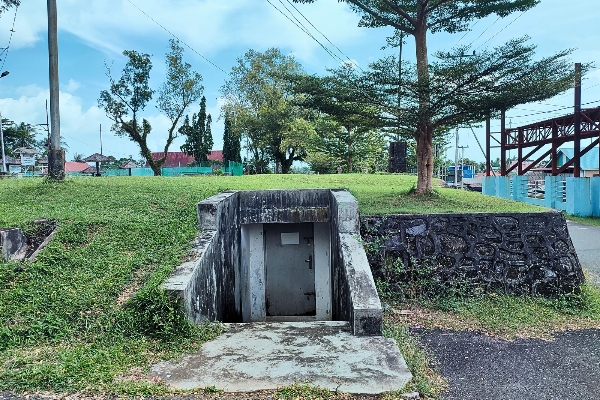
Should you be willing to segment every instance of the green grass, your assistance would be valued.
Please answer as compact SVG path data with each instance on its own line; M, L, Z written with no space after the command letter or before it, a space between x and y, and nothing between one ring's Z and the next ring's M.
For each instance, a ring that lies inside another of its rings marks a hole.
M41 218L54 219L59 231L35 262L15 263L0 262L0 390L33 391L139 396L166 393L165 386L139 379L151 364L196 349L220 332L219 325L193 326L187 324L177 305L158 288L185 256L196 233L195 203L225 189L312 188L348 188L358 199L362 213L480 212L542 211L536 207L449 189L439 189L430 196L415 196L410 194L416 178L406 175L284 175L237 177L135 178L126 177L69 179L62 183L49 183L40 179L0 180L0 227L30 227L32 221Z
M584 224L596 226L600 226L600 217L578 217L570 215L566 215L565 217L569 220L570 220Z

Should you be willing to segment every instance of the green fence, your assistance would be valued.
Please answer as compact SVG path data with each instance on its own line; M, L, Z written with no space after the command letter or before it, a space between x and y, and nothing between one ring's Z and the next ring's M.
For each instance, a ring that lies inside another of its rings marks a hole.
M184 167L162 168L162 176L169 177L173 177L189 175L209 175L214 173L213 168L209 166L207 167ZM241 163L231 162L227 162L228 165L222 167L223 175L242 176L243 174L243 166ZM151 168L131 168L131 176L155 176ZM129 169L109 169L104 172L103 176L129 176ZM75 176L80 174L71 174Z
M234 176L242 176L243 174L243 165L244 164L236 162L231 161L227 162L227 166L224 165L222 168L224 174Z

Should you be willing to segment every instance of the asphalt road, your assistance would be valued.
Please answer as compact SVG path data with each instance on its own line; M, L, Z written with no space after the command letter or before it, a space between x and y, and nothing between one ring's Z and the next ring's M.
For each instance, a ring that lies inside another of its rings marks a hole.
M572 241L577 253L581 266L593 275L591 279L600 285L600 227L587 225L571 221L567 221L569 231Z
M557 335L553 341L547 341L536 339L521 339L510 342L502 339L493 338L477 333L434 330L428 331L415 329L411 331L419 336L423 344L431 350L443 376L447 378L449 383L449 390L441 396L445 400L464 400L468 399L499 400L513 399L526 400L595 400L600 399L600 330L584 330L567 332Z

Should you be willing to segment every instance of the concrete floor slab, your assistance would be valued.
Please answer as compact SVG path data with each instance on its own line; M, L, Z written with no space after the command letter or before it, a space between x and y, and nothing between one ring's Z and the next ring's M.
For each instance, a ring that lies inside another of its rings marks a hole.
M246 392L277 388L290 385L296 382L313 384L319 387L350 393L372 394L400 390L411 380L412 376L393 339L378 337L353 337L348 322L269 322L246 324L226 324L227 331L214 340L205 344L199 352L185 356L177 362L165 362L155 365L149 375L163 379L170 387L181 389L203 388L212 386L228 392Z

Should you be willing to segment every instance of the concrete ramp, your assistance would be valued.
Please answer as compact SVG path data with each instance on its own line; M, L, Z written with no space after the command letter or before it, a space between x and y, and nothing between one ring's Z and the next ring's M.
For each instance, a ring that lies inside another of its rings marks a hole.
M350 393L374 394L400 390L411 380L412 376L394 341L380 336L370 337L353 336L349 322L278 322L226 324L227 331L216 339L205 344L199 352L185 356L177 362L163 362L153 367L149 377L162 379L169 387L180 389L193 389L213 386L228 392L245 392L274 389L296 383L308 383L324 388Z

